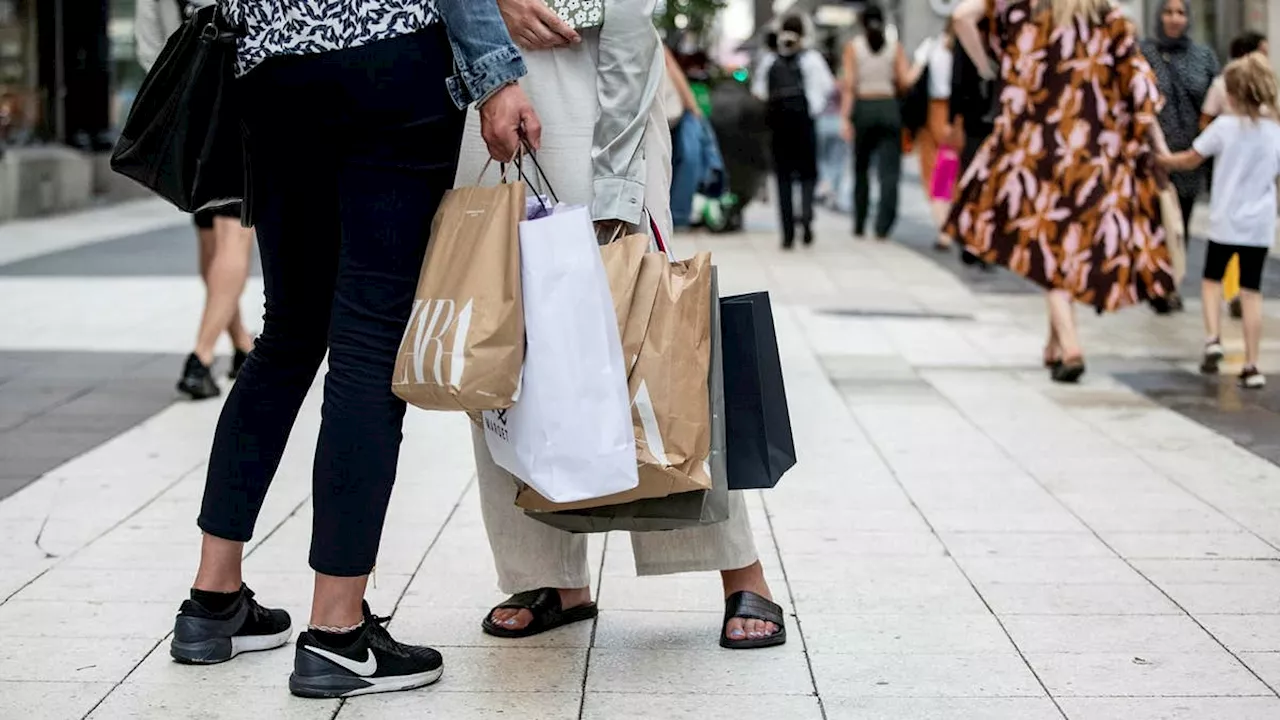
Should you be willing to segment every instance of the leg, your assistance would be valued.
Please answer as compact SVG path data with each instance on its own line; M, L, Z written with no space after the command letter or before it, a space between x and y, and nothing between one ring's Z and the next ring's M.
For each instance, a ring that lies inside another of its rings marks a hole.
M876 225L876 235L883 240L888 238L895 224L898 210L902 154L900 140L900 127L895 123L886 123L883 131L878 134L877 162L880 185L880 197ZM892 112L897 112L895 107Z
M870 200L869 174L873 148L872 139L867 136L870 132L869 128L855 120L857 126L853 149L854 213L854 235L860 237L864 236L869 212Z
M206 282L207 287L206 302L194 353L206 367L212 363L217 338L232 325L232 321L239 317L239 302L248 276L253 231L241 227L238 220L216 216L214 223L215 242L213 255L207 269Z
M757 554L744 495L740 492L730 492L729 520L715 525L661 533L632 533L631 538L638 576L647 576L720 570L725 597L744 590L772 599ZM778 631L775 625L761 621L736 618L730 621L726 630L730 639L766 637Z
M1082 357L1082 351L1080 347L1076 329L1074 308L1072 299L1069 293L1059 290L1051 290L1046 294L1051 326L1051 337L1056 336L1063 360L1075 360Z
M1261 283L1268 252L1267 248L1251 247L1236 247L1240 265L1240 275L1242 316L1246 350L1246 367L1256 368L1259 361L1260 345L1263 324L1262 307Z
M914 137L914 147L919 161L921 186L927 200L929 200L932 177L936 164L939 147L938 139L933 133L932 122L918 131Z
M814 219L815 189L815 179L800 180L801 198L801 222L804 232L804 244L811 244L813 240L812 224Z
M1229 264L1236 253L1233 247L1211 240L1207 243L1202 280L1202 309L1207 342L1217 342L1220 338L1220 323L1223 281Z
M445 191L453 184L463 122L461 114L439 108L423 122L379 130L376 138L355 149L338 170L338 190L342 232L329 329L329 361L313 475L313 528L310 562L317 574L311 624L345 628L363 621L361 601L367 576L375 564L383 525L397 466L405 404L390 391L394 364L412 305L433 216Z
M560 590L562 608L571 608L590 602L590 574L587 562L587 536L562 531L528 517L515 505L516 479L494 463L481 430L473 426L473 442L482 513L502 592L512 594L548 587ZM524 629L534 618L528 610L495 609L491 616L495 623L513 630Z
M795 233L794 200L794 191L793 176L789 165L779 157L779 153L775 153L774 159L775 167L775 175L778 192L779 219L782 236L782 244L785 249L793 246Z

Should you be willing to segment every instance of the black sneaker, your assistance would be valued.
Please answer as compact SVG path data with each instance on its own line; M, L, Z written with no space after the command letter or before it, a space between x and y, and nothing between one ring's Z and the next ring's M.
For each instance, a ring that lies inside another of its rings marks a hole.
M815 238L811 223L803 225L803 241L804 245L809 246L813 244Z
M242 586L239 598L226 612L214 614L192 599L184 601L176 618L170 654L177 662L185 664L214 664L228 661L240 653L275 649L287 643L291 635L291 619L285 610L264 608L254 600L254 593L246 586Z
M236 349L233 356L231 366L228 372L228 380L234 380L237 378L249 356L249 352L238 349Z
M1266 377L1255 367L1245 367L1240 374L1238 383L1240 387L1247 389L1261 389L1265 387L1266 383Z
M178 390L195 400L200 400L215 397L220 394L220 390L213 378L211 369L202 363L193 352L188 358L181 378L177 385Z
M1218 374L1221 362L1226 354L1221 342L1215 339L1206 343L1203 353L1200 369L1203 374L1213 375Z
M382 625L390 619L371 615L367 603L364 607L365 623L358 631L360 637L348 648L327 647L311 632L303 632L298 636L295 653L295 668L289 680L290 691L296 696L311 698L340 698L367 694L408 690L429 685L439 680L443 672L443 660L439 652L427 647L406 645L394 640Z

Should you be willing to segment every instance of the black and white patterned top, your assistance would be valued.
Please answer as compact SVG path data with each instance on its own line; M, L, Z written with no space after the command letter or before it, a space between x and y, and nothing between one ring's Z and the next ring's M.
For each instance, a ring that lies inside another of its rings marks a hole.
M279 55L311 54L354 47L418 31L434 23L439 17L434 0L270 0L222 0L229 21L244 27L246 34L239 42L237 74L243 75L267 58Z

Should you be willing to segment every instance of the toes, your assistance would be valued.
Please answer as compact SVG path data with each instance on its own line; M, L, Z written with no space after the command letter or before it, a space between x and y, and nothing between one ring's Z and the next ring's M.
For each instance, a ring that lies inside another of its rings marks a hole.
M533 618L531 613L527 610L507 609L498 609L493 612L491 617L494 624L507 629L516 630L522 629L526 627L531 623Z
M739 618L731 618L726 625L725 636L731 640L742 640L747 639L747 634L744 625L744 621Z
M770 622L765 623L764 636L769 637L777 633L779 629L774 623Z
M765 623L759 620L751 619L746 622L745 627L748 638L753 639L757 639L764 636L764 627Z

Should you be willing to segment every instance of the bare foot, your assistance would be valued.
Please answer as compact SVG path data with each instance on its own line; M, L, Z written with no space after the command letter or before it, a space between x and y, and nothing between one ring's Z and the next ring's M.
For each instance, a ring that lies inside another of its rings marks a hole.
M721 572L725 598L739 591L749 591L772 601L772 596L764 576L762 564L758 561L752 565L736 570L726 570ZM753 619L733 618L726 624L725 635L731 640L757 639L771 636L780 630L774 623Z
M533 615L529 610L521 609L494 609L491 615L492 620L496 625L511 630L521 630L528 626L533 620ZM558 589L562 608L566 610L591 603L590 587L571 589Z

